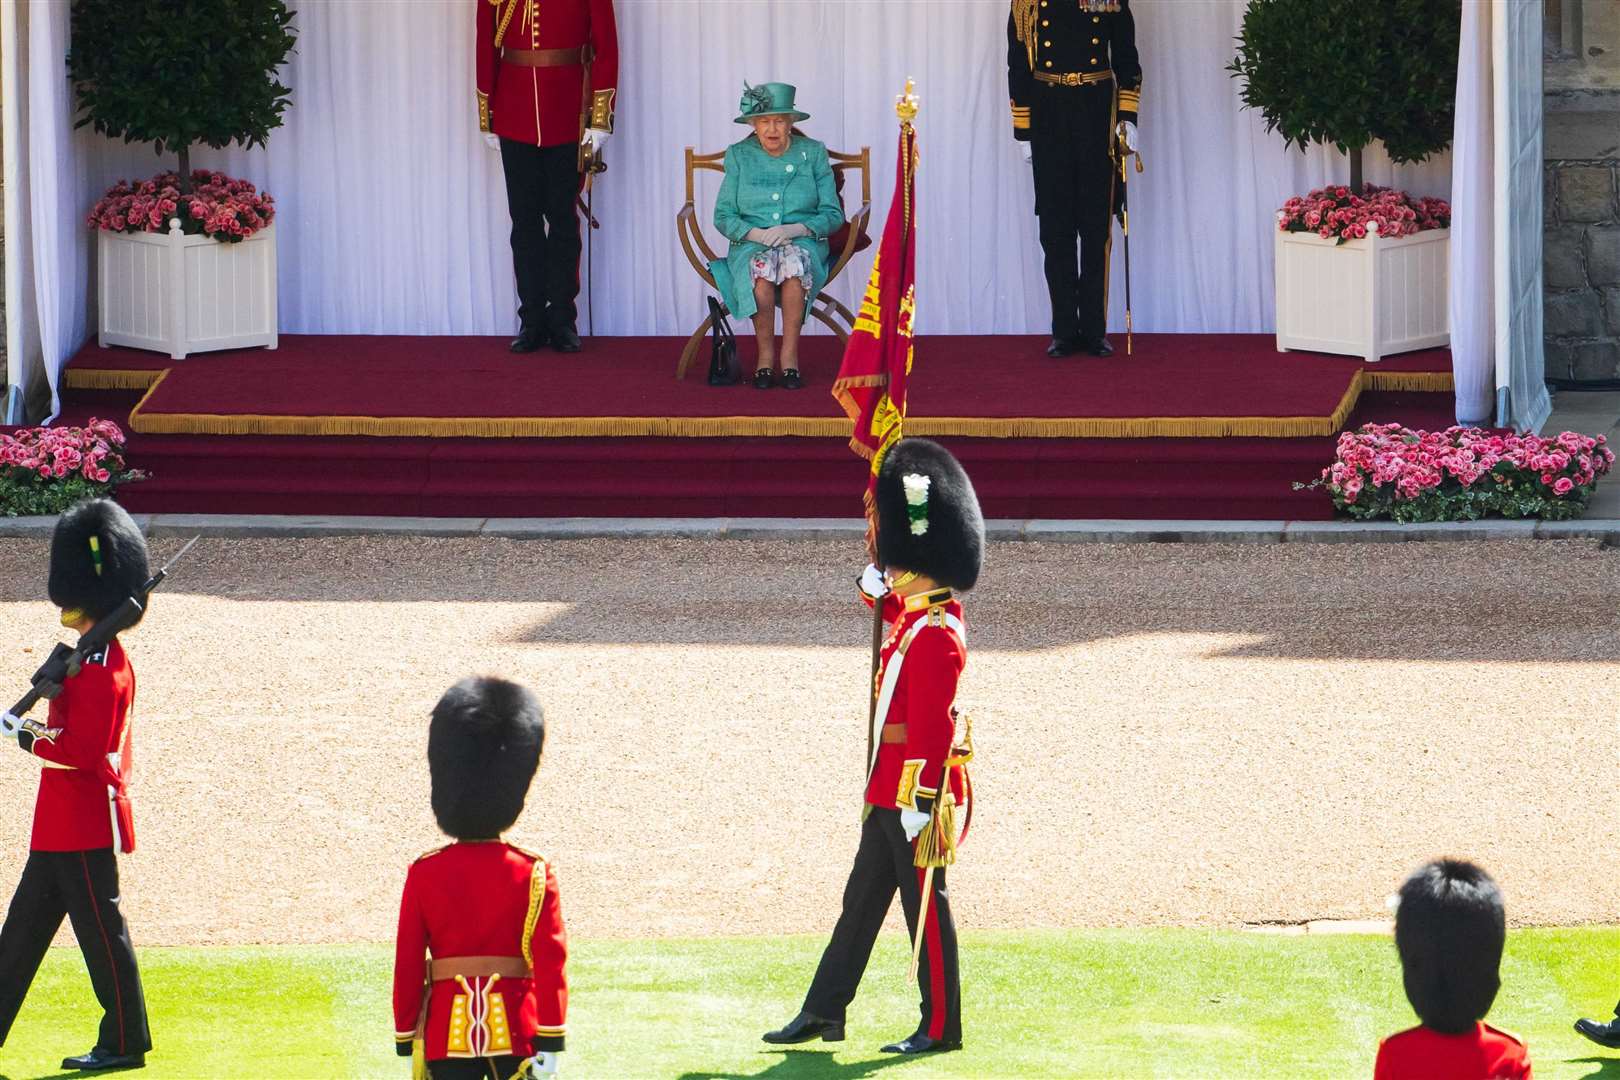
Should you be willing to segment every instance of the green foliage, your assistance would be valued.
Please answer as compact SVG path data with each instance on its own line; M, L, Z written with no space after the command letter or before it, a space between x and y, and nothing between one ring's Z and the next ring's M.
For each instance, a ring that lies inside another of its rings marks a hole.
M92 125L95 131L130 142L152 142L158 153L183 153L196 142L220 149L235 141L249 147L265 145L269 132L280 125L291 94L276 75L295 43L290 24L293 14L282 0L73 0L71 49L67 68L83 113L76 126Z
M787 1049L766 1047L757 1037L795 1014L825 941L824 935L690 941L577 939L571 943L569 1037L562 1073L573 1077L830 1079L837 1078L1181 1077L1302 1080L1370 1075L1378 1039L1416 1023L1402 993L1398 960L1390 939L1376 936L1275 936L1236 931L1118 930L964 933L962 959L965 1050L908 1062L877 1052L881 1043L911 1032L917 1020L915 989L904 978L910 950L900 933L881 936L849 1019L849 1041ZM391 945L140 949L140 960L155 1044L141 1080L252 1077L257 1080L404 1077L409 1065L394 1055L390 1009ZM1596 1050L1569 1027L1575 1016L1605 1015L1613 1001L1613 973L1620 964L1620 929L1586 928L1510 931L1503 963L1503 986L1489 1019L1528 1039L1539 1080L1592 1077ZM93 1042L99 1015L76 948L52 949L0 1057L0 1077L56 1076L59 1059Z
M111 497L119 483L142 478L144 474L134 471L115 475L109 482L99 483L76 474L61 478L44 479L28 469L0 469L0 516L54 516L83 499L98 497Z
M1377 140L1382 141L1394 162L1418 162L1448 146L1452 137L1461 18L1459 0L1251 0L1238 41L1238 54L1227 70L1244 81L1243 104L1263 112L1268 130L1280 132L1288 144L1303 149L1310 143L1330 144L1349 154Z

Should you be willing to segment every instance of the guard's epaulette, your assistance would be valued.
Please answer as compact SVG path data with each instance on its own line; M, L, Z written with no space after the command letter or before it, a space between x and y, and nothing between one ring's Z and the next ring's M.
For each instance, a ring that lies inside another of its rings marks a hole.
M1528 1046L1523 1038L1513 1033L1489 1024L1481 1025L1487 1030L1508 1039L1521 1046Z
M547 857L540 853L525 848L506 840L506 846L512 850L529 858L538 862L549 862Z
M417 857L412 863L419 863L433 856L448 850L454 844L446 844L428 851Z

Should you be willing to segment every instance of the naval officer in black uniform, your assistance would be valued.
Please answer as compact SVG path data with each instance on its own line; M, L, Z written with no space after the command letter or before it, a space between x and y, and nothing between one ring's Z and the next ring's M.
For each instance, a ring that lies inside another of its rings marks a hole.
M1104 334L1111 216L1114 203L1116 136L1134 151L1142 79L1129 0L1012 0L1008 24L1008 66L1014 136L1033 170L1039 231L1052 310L1052 341L1047 351L1054 358L1079 353L1108 357L1114 351Z

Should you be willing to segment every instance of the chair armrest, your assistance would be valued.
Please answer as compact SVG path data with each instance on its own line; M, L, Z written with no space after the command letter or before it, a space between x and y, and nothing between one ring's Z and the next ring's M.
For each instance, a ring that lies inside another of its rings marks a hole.
M833 267L829 271L827 280L830 281L842 271L853 256L858 239L865 231L869 224L872 207L870 202L865 202L849 221L848 233L843 250L839 255Z
M695 204L688 200L676 215L677 232L682 248L694 270L712 289L718 287L709 269L709 263L718 259L704 238L697 218ZM699 258L699 250L705 258Z

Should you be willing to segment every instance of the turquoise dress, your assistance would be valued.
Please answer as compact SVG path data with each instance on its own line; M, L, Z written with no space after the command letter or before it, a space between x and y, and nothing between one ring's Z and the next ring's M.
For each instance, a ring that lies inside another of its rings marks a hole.
M716 201L713 224L731 243L727 257L709 264L726 307L737 317L751 318L757 311L749 265L753 255L766 249L761 245L744 239L751 229L802 222L811 234L790 241L806 253L812 273L812 288L806 293L807 308L825 283L828 269L829 247L826 239L845 222L825 144L794 134L781 157L772 157L761 147L756 136L751 135L727 148L724 160L724 178Z

